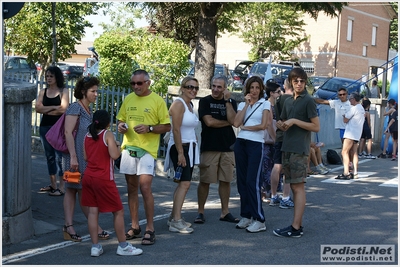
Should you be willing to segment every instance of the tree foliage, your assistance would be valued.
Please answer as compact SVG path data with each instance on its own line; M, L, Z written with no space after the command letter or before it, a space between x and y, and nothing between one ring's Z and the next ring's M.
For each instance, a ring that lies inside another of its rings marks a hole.
M389 46L390 48L395 50L398 51L398 17L396 17L391 21L390 26L390 42ZM396 13L398 14L398 3L396 2L391 2L391 4Z
M230 32L234 31L234 26L242 19L240 10L250 3L242 2L195 2L181 3L173 2L169 3L159 2L146 2L141 3L146 17L157 31L166 36L181 40L188 45L193 44L193 40L196 40L196 51L195 64L196 72L195 76L199 79L200 86L204 88L209 88L210 83L213 73L215 57L215 39L219 33L226 31ZM295 9L309 13L312 17L317 18L319 10L330 16L336 16L338 10L340 12L344 3L335 2L329 3L314 3L297 2L293 3L286 3Z
M5 32L5 51L13 51L18 54L26 55L35 62L39 62L45 69L52 61L52 48L53 50L52 29L51 2L26 2L24 6L18 14L8 19L4 20ZM56 27L57 49L56 57L58 61L68 59L72 53L76 53L75 46L83 37L85 32L84 28L93 26L89 21L85 20L85 16L95 13L101 6L102 4L86 2L56 2Z
M271 54L280 59L290 59L292 50L308 38L303 36L305 31L302 27L306 24L301 20L302 12L298 12L296 7L292 5L288 5L284 3L265 2L259 3L248 3L241 11L243 17L243 21L240 25L240 32L239 36L243 38L244 42L252 44L249 56L249 60L257 61L262 58L268 58Z
M189 65L187 55L189 48L183 43L170 38L165 38L159 35L155 35L143 29L140 29L129 32L123 31L112 31L104 33L94 41L94 45L101 58L100 62L101 82L105 85L113 85L128 88L130 87L130 78L133 71L140 68L149 72L153 83L151 88L154 92L161 93L166 93L169 85L178 85L178 80Z

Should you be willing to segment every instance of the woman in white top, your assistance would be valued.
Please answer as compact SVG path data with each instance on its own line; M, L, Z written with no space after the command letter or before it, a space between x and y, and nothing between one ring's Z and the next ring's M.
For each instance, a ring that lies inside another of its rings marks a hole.
M169 110L172 128L167 151L166 162L164 169L166 171L173 164L175 171L179 165L183 168L181 176L173 196L173 206L171 215L168 221L169 231L173 232L188 233L193 232L191 225L183 220L181 216L181 211L185 197L190 186L192 175L194 165L199 163L199 150L195 133L195 129L199 122L198 118L194 112L191 100L196 98L199 87L197 79L189 76L183 79L181 83L180 93L180 97L173 102Z
M265 219L262 204L261 188L262 184L262 171L264 138L264 131L271 122L271 116L270 114L271 104L263 98L264 94L264 85L261 77L253 76L246 81L245 90L245 101L238 105L238 111L234 121L234 126L241 129L237 137L234 148L236 165L237 183L238 191L240 195L241 209L241 219L235 228L245 229L249 232L258 232L266 230L265 223Z

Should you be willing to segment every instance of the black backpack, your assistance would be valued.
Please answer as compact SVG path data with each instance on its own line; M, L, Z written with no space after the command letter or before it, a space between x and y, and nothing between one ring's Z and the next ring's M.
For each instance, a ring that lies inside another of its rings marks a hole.
M341 158L338 153L334 150L330 149L328 149L327 154L327 160L329 164L340 165L342 164L342 162Z

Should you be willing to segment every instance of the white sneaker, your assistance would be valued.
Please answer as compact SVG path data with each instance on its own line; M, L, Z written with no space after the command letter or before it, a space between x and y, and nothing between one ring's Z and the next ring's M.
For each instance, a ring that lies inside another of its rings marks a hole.
M167 226L170 226L171 222L173 219L172 215L171 213L167 221ZM183 220L187 227L191 227L192 224L188 222L185 221L183 217L181 219Z
M173 232L177 232L185 234L189 234L193 232L193 229L189 227L186 226L186 222L181 219L176 221L172 219L169 227L169 231Z
M124 248L123 248L120 246L118 246L116 254L119 255L128 255L126 256L133 255L139 255L143 253L142 249L136 248L131 245L133 244L128 243L128 245Z
M241 218L241 221L240 219L239 223L236 224L236 228L240 229L244 229L248 227L253 221L252 219L245 218Z
M93 257L97 257L101 255L102 253L103 255L103 251L102 246L100 248L94 247L91 248L91 256Z
M256 220L255 220L245 229L249 232L254 233L262 231L265 231L266 229L265 222L260 222Z
M326 173L330 172L320 166L317 166L316 168L319 173L323 175L328 174Z

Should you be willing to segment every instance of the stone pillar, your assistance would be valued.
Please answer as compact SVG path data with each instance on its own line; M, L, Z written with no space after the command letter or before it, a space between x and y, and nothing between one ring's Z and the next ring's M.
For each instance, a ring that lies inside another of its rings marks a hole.
M3 189L3 212L2 239L3 243L17 243L28 239L33 236L34 232L31 205L31 138L32 102L36 97L37 92L36 85L31 83L4 79L4 113L3 132L4 136L3 147Z

